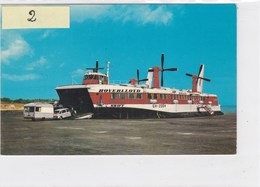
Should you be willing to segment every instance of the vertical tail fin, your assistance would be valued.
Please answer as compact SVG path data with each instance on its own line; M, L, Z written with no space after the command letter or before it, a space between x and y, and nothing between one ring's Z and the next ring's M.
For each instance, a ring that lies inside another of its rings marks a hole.
M199 79L201 78L197 79L197 92L198 92L202 93L203 85L203 79ZM204 64L201 64L198 75L198 77L200 77L204 78Z
M153 73L152 71L148 71L152 69L151 68L148 70L147 80L148 79L145 84L149 87L147 88L151 88L152 87L152 83Z

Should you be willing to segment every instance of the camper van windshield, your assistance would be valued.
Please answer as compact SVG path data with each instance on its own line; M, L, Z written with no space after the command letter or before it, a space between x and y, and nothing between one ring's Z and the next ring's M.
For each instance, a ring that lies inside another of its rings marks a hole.
M34 107L29 107L29 112L34 112Z

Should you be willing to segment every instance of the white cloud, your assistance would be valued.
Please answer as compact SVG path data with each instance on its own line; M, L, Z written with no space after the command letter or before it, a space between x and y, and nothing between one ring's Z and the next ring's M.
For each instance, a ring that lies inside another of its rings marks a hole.
M13 81L19 81L34 80L40 78L40 76L35 74L30 74L18 75L14 74L16 75L12 74L2 74L2 78L5 79Z
M165 24L169 23L172 19L173 15L173 13L169 11L163 6L159 6L156 8L154 8L154 9L149 6L145 5L141 6L137 5L138 6L132 6L129 8L128 6L124 6L122 9L122 11L117 12L116 10L115 15L115 19L121 20L123 22L136 22L139 24L146 24L150 23L157 24Z
M72 72L71 73L72 76L74 77L83 76L84 75L86 71L81 69L78 69Z
M8 64L11 60L16 60L23 56L32 54L33 51L32 50L30 46L21 36L16 34L16 35L11 36L7 36L5 40L2 44L3 46L1 52L1 59L2 63Z
M97 5L74 5L76 6L71 6L71 20L77 22L82 22L89 19L97 19L106 16L106 14L108 14L110 9L112 8L112 5L101 5L103 6Z
M49 37L54 35L54 31L50 30L48 30L44 31L44 32L40 37L41 39L45 39Z
M45 57L40 57L40 59L28 65L25 69L28 70L34 70L35 68L39 68L45 65L46 65L47 60L46 59Z
M111 19L114 21L119 21L124 23L127 22L135 22L135 23L143 25L148 24L160 24L165 25L169 23L172 19L173 17L173 13L164 6L160 6L138 5L86 5L84 6L72 6L72 21L78 22L82 22L86 20L93 19L97 20L102 18Z
M61 63L59 66L59 68L62 68L65 64L66 63Z

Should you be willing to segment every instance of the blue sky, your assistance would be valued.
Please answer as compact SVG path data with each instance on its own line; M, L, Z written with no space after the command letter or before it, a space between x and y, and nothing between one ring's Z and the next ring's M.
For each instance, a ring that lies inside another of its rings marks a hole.
M71 21L69 29L27 29L1 30L1 97L8 97L13 99L22 98L51 98L58 99L55 89L56 86L74 83L80 83L86 67L91 67L95 65L95 61L99 60L100 66L105 67L107 59L111 62L110 71L110 80L115 81L119 80L126 81L136 77L136 69L140 69L140 78L146 78L148 68L155 65L160 66L161 53L165 53L165 67L179 67L179 72L164 72L164 86L182 89L191 89L191 78L186 76L185 73L193 73L197 74L200 64L205 64L205 76L213 81L204 83L204 92L218 94L221 105L236 105L236 5L87 5L71 6Z

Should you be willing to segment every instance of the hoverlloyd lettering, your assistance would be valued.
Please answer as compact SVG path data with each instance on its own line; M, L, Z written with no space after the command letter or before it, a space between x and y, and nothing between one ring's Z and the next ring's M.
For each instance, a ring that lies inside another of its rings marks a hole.
M99 92L111 93L110 92L116 93L114 92L119 93L127 92L132 93L140 93L141 91L142 90L134 89L99 89Z

